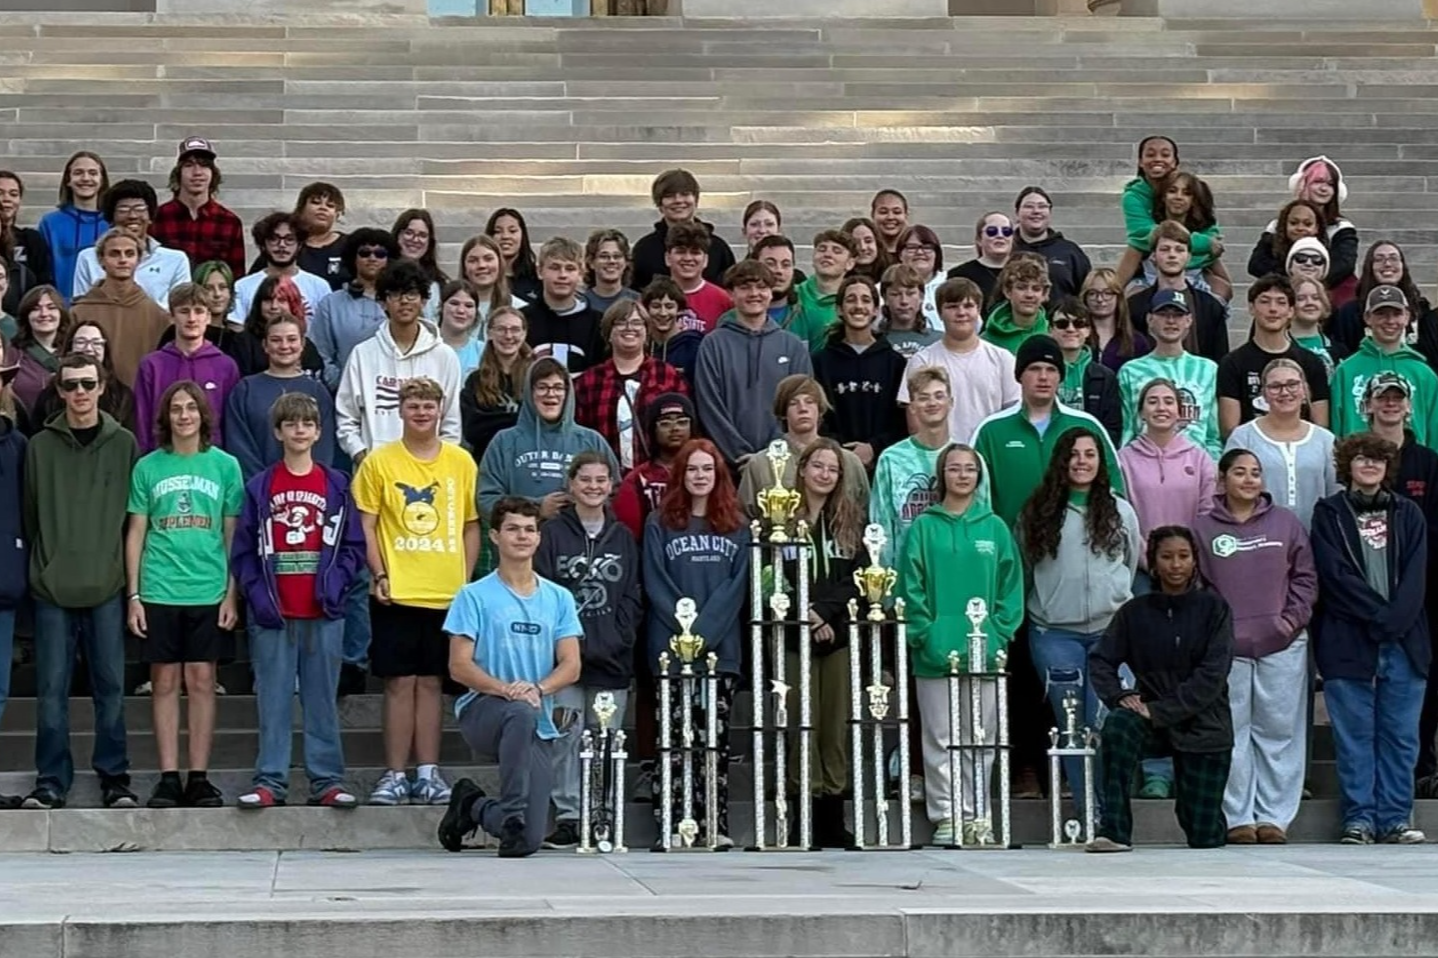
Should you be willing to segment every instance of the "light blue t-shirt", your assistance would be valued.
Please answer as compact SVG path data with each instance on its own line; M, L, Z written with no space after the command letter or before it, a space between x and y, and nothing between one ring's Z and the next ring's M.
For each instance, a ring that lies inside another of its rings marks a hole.
M552 672L556 664L555 645L564 638L583 636L573 594L552 582L539 577L537 590L527 598L516 594L494 572L460 589L451 605L444 624L446 633L474 638L473 663L501 682L524 681L538 683ZM552 697L544 697L537 732L542 740L560 737L552 719L553 707ZM478 695L471 689L456 701L454 714L458 717Z

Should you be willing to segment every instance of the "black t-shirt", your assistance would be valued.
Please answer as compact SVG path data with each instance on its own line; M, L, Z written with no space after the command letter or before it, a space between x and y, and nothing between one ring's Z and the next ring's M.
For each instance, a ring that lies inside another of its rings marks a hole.
M977 259L971 259L947 271L947 278L964 277L976 283L983 294L985 310L993 304L998 277L1002 267L989 267Z
M1238 400L1241 408L1240 422L1247 422L1267 412L1267 404L1262 392L1262 372L1271 361L1281 358L1288 358L1299 364L1306 380L1310 402L1328 401L1331 395L1325 367L1321 357L1307 349L1290 342L1288 349L1281 353L1271 353L1250 341L1228 353L1219 364L1217 379L1218 397ZM1306 404L1304 414L1305 418L1311 418Z
M98 422L90 427L71 427L71 433L78 443L83 447L87 447L94 442L100 433L102 422Z

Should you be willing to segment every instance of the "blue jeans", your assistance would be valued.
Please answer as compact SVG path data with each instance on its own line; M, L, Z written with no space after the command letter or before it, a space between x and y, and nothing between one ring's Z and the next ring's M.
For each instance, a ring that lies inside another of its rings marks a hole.
M1102 636L1102 632L1086 634L1064 629L1046 629L1031 624L1029 635L1031 654L1036 672L1052 708L1060 734L1067 725L1062 703L1065 695L1071 692L1079 696L1081 704L1077 717L1079 727L1098 731L1101 706L1089 680L1088 654ZM1082 814L1084 807L1083 760L1077 757L1064 757L1062 761L1063 775L1071 788L1075 808ZM1058 782L1050 782L1050 788L1058 788ZM1100 786L1096 780L1094 786L1096 793Z
M259 752L252 784L270 789L281 801L287 797L291 762L293 701L297 676L303 719L304 760L311 797L317 797L344 780L344 763L336 698L346 621L289 619L283 629L266 629L251 625L249 632L259 728Z
M370 578L368 568L361 568L345 596L342 649L344 663L364 668L368 666L368 654L372 635L370 619L369 594Z
M14 609L0 609L0 719L3 716L9 693L13 663L13 653L15 614Z
M74 765L70 749L68 700L77 648L83 637L95 712L95 739L91 767L102 778L128 784L128 761L123 709L124 653L124 608L120 594L90 609L65 609L37 598L35 615L38 716L36 746L37 787L65 796L73 785Z
M1410 822L1413 798L1414 772L1419 747L1418 726L1426 685L1425 678L1414 669L1404 649L1394 640L1380 644L1376 677L1372 680L1326 679L1323 687L1334 738L1344 827L1364 826L1379 834Z

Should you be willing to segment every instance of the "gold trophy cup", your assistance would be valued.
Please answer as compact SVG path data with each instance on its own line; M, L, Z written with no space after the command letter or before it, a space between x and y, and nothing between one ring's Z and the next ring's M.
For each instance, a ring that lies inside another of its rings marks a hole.
M787 526L800 506L802 497L797 489L786 488L784 484L784 473L791 455L787 441L781 438L769 444L764 453L769 463L773 477L773 485L760 491L757 496L757 503L762 513L771 526L769 541L773 543L785 543L789 541Z
M870 557L870 565L854 572L854 581L869 606L867 617L871 622L880 622L884 620L883 602L891 592L897 580L897 574L894 569L884 567L880 562L887 538L881 525L872 523L866 526L862 542Z

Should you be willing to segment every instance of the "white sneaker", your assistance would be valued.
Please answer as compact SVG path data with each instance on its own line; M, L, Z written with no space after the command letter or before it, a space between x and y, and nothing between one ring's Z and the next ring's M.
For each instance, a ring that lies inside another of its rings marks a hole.
M422 778L414 782L410 792L410 800L412 804L425 805L447 805L451 796L451 787L440 774L437 769L432 776L426 779Z
M719 849L730 849L734 847L734 841L728 835L721 833L717 833L715 840L715 847Z
M946 819L936 824L931 841L931 845L942 846L951 846L955 843L954 840L955 833L952 821Z
M146 680L136 687L133 694L137 696L148 696L152 695L152 683L150 680Z
M368 804L382 806L396 806L406 804L411 800L411 789L409 781L403 772L391 770L386 772L376 785L369 797Z

